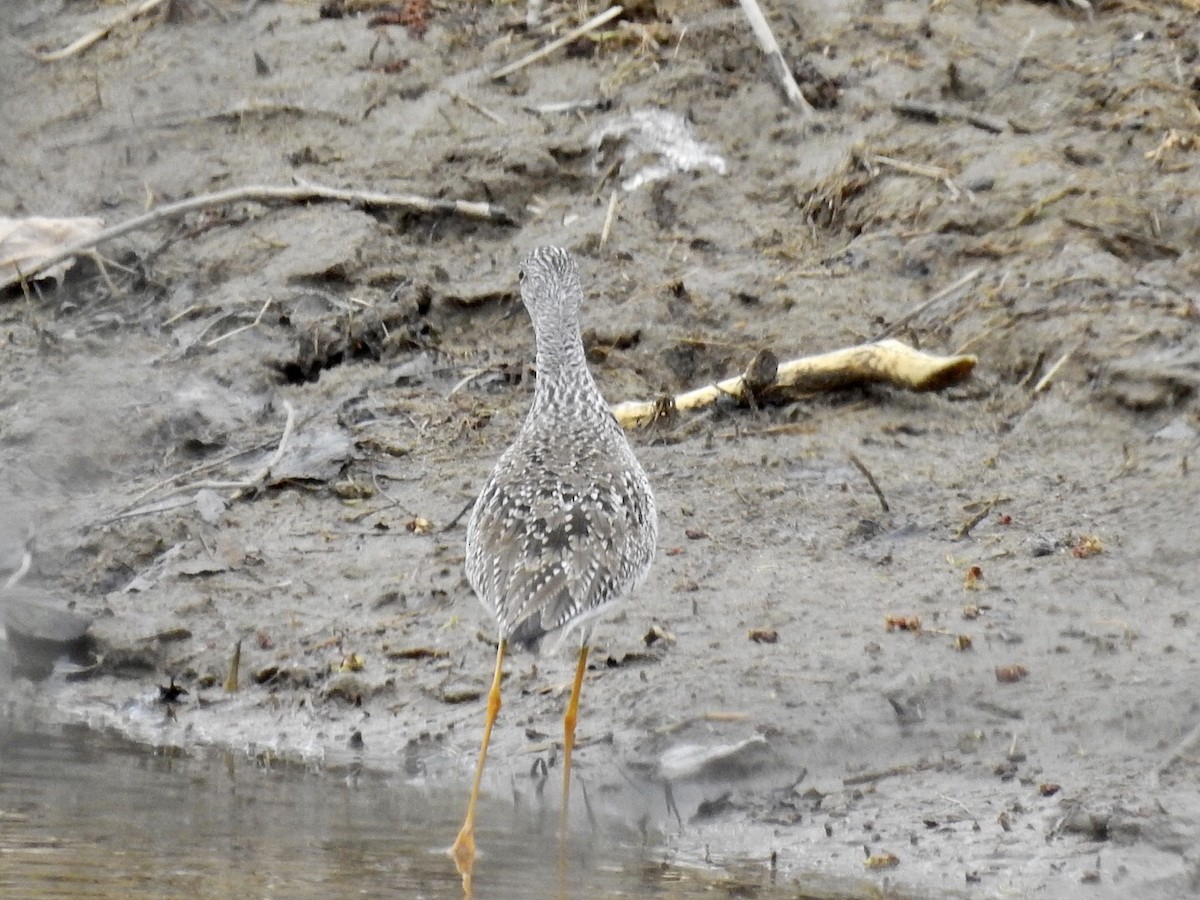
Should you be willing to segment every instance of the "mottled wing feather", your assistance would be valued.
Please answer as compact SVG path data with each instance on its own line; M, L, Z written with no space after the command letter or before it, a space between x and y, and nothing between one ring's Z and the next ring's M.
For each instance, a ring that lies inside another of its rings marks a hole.
M583 297L578 270L568 251L542 246L523 260L521 294L534 326L538 376L532 405L516 441L502 456L477 501L468 524L466 570L474 590L499 623L501 638L532 644L549 632L567 633L635 589L648 572L658 532L653 497L643 471L590 375L579 330L579 312Z
M655 519L640 468L629 469L631 457L626 447L618 447L614 458L589 460L586 466L567 464L547 469L544 457L533 471L528 468L528 455L522 455L526 468L510 467L508 455L501 460L477 502L468 530L468 576L477 594L499 621L501 634L518 643L536 643L543 635L587 618L629 593L645 575L653 552Z

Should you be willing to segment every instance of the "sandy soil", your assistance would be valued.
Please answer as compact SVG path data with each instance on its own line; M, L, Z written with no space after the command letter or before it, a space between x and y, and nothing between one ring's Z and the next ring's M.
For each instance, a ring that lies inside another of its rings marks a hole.
M585 273L589 354L609 399L650 398L739 372L762 347L786 358L856 343L888 331L930 350L978 354L976 377L939 395L864 388L759 410L723 409L681 417L633 437L660 499L662 544L647 588L601 628L584 696L579 767L594 809L663 828L676 859L777 859L783 877L822 876L923 894L1177 897L1200 890L1200 797L1197 778L1196 449L1200 440L1200 21L1191 2L1099 2L1091 15L1068 3L767 2L785 52L820 111L808 122L784 107L738 7L717 0L633 2L627 20L498 82L487 74L579 21L581 3L550 3L531 32L521 4L432 2L421 30L319 15L317 3L180 2L59 63L36 63L25 50L59 48L118 11L105 3L11 2L0 48L0 208L12 215L99 215L116 224L154 205L225 188L305 179L325 185L492 202L512 211L516 225L341 204L237 203L137 232L104 247L111 287L87 259L60 286L4 300L0 444L6 560L33 534L34 566L25 583L96 617L97 664L41 682L7 681L7 701L157 743L224 746L330 763L355 760L466 791L492 658L491 627L462 577L462 511L519 424L531 394L531 333L515 293L516 260L541 241L572 247ZM538 758L553 766L568 658L513 658L488 781L494 795L537 792ZM651 152L623 160L591 137L648 107L684 114L716 161L625 192ZM290 403L295 428L266 485L254 479L278 446ZM239 640L243 689L228 696L221 686ZM892 108L905 101L970 115L915 117ZM168 710L158 692L171 678L189 692ZM864 869L864 854L895 854L897 867ZM849 457L854 453L876 478L888 512ZM886 629L887 617L916 617L923 630ZM530 109L587 100L569 113Z

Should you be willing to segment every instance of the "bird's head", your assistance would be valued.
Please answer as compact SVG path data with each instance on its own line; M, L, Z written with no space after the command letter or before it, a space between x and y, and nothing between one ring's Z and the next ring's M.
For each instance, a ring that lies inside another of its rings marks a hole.
M582 290L578 268L570 253L559 247L543 246L535 249L527 255L521 264L518 275L522 300L534 324L535 332L554 322L576 322L582 302Z

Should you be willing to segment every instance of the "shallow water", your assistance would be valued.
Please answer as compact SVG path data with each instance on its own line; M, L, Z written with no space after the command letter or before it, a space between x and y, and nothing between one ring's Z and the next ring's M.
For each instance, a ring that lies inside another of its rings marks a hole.
M460 897L461 889L445 850L459 825L459 800L375 774L318 772L234 754L195 756L131 745L83 728L34 728L0 719L0 897L163 897L196 896L278 897L389 896L420 898ZM559 882L554 815L489 798L477 829L476 897L695 897L727 894L729 873L687 870L664 864L653 840L607 833L603 825L572 837L565 887ZM772 895L768 872L735 878L762 898Z

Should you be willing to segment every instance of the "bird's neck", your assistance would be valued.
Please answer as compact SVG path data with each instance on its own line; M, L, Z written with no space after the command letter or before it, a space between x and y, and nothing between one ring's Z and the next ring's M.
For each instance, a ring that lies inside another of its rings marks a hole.
M588 367L579 327L576 323L559 320L550 320L537 333L535 396L534 409L567 405L594 406L603 402Z

